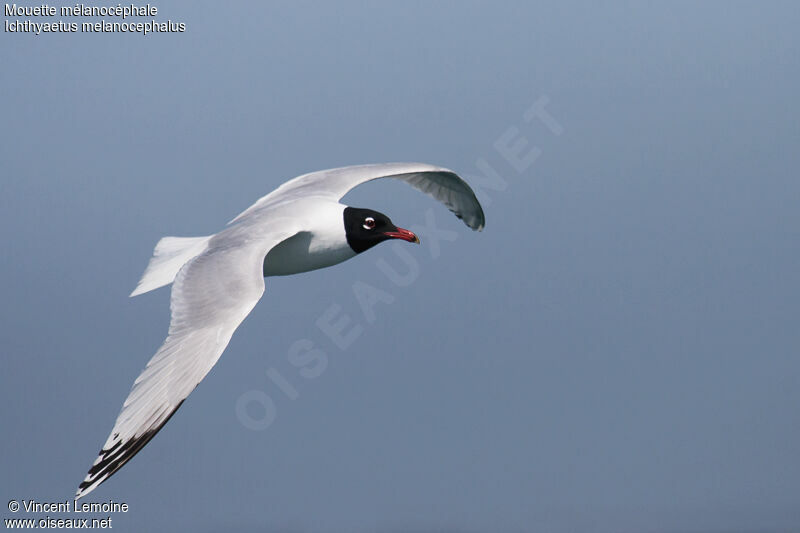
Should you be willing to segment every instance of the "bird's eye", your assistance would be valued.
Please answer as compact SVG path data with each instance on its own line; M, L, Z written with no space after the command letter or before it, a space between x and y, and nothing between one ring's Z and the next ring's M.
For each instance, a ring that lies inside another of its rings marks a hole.
M366 229L370 230L374 228L376 224L374 218L370 217L368 217L364 219L363 228Z

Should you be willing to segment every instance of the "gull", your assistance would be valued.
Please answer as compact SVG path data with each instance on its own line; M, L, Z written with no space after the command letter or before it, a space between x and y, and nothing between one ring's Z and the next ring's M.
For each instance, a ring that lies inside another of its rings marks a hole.
M171 318L167 338L136 379L109 436L76 493L76 500L90 493L137 454L168 421L221 356L236 329L258 302L265 290L264 277L297 274L338 264L390 239L419 243L418 237L411 231L395 226L387 216L374 210L346 206L339 201L349 191L362 183L381 178L399 179L444 204L471 229L481 231L485 223L483 210L471 187L452 170L423 163L384 163L344 167L310 173L291 179L260 199L236 217L221 232L205 237L164 237L156 245L153 256L131 297L142 294L172 283L170 302Z

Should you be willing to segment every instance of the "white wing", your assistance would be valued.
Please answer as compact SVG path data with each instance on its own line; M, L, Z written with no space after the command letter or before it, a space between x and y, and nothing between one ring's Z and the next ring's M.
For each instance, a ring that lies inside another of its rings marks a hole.
M402 180L446 205L457 217L462 219L473 230L481 231L486 223L482 208L473 191L467 183L451 170L423 163L385 163L345 167L315 172L297 177L285 183L258 201L230 222L235 222L254 212L298 196L310 197L317 196L338 201L349 191L360 184L379 178L394 178Z
M77 490L76 499L86 495L121 467L152 439L219 359L235 330L253 308L264 292L263 259L270 248L297 232L282 231L254 241L252 235L245 237L246 228L232 227L211 238L207 250L185 264L176 276L171 295L171 320L167 339L136 380L108 438L88 474ZM275 221L278 227L287 227L285 221Z

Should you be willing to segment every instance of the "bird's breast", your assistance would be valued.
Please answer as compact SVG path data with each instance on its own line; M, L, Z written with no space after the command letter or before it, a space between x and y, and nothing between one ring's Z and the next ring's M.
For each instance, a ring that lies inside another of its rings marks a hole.
M301 232L282 242L270 250L265 257L263 265L264 276L280 276L300 273L327 267L340 263L355 256L355 252L350 248L345 239L338 235L330 235L308 232Z

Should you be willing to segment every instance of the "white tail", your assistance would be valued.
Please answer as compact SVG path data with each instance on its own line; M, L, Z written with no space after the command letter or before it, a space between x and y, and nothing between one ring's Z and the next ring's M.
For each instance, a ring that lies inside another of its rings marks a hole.
M193 258L205 251L210 236L202 237L165 237L159 240L154 250L153 256L137 286L130 295L131 297L139 295L172 283L181 267Z

